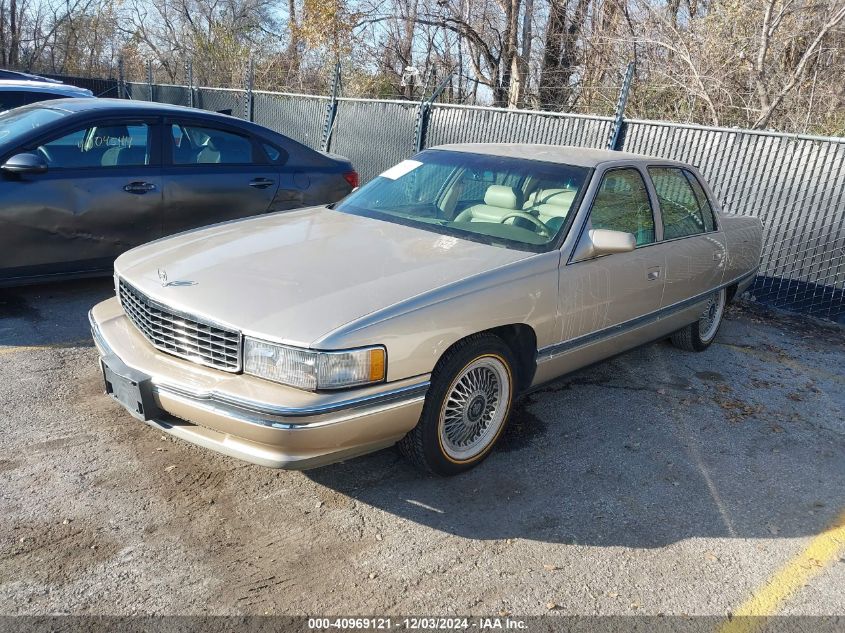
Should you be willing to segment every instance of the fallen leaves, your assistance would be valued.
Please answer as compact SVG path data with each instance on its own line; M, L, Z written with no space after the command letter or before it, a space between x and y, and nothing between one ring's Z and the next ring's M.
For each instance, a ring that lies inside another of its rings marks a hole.
M762 411L762 407L758 405L754 405L740 400L732 399L722 399L720 398L715 401L726 413L730 422L740 422L749 417Z

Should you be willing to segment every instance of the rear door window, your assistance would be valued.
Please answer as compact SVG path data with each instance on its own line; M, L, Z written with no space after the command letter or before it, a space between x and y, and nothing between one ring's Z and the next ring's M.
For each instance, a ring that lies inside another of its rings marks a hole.
M712 214L710 214L709 230L697 197L683 169L671 167L649 167L648 171L654 185L662 215L664 230L664 239L674 239L699 234L712 229Z
M172 160L174 165L233 165L254 164L252 141L248 136L215 128L189 124L173 123L170 128L171 132Z

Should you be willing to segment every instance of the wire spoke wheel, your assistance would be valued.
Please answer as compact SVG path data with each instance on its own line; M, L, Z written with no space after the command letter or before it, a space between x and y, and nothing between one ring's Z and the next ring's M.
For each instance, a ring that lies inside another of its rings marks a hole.
M441 445L445 453L454 461L464 461L472 459L484 451L497 437L506 418L511 388L509 371L497 357L485 356L473 361L454 379L443 402L438 425Z
M443 476L452 476L475 467L489 455L506 426L517 387L514 368L517 367L512 348L493 333L479 333L458 341L443 354L434 369L419 421L399 442L399 449L408 459L426 471Z
M709 342L714 338L721 322L724 310L726 294L724 288L712 294L708 299L708 303L705 309L699 317L699 334L702 342Z

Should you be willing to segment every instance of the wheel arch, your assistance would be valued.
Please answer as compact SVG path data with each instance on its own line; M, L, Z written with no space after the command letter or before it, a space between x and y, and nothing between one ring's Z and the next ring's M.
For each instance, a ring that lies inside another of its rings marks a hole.
M523 392L529 388L533 381L536 370L537 338L534 328L524 323L514 323L485 329L463 337L453 343L442 352L438 359L438 365L443 357L455 347L468 339L485 334L491 334L502 340L510 349L514 356L517 365L515 369L517 381L517 392Z

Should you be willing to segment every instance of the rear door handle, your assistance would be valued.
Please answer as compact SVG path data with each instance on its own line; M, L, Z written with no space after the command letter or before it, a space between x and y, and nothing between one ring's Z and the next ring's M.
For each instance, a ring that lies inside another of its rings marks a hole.
M256 178L249 183L250 187L261 189L265 189L274 184L274 180L266 178Z
M156 185L152 183L144 182L140 181L136 181L128 184L123 187L124 191L135 194L144 194L148 192L156 190Z

